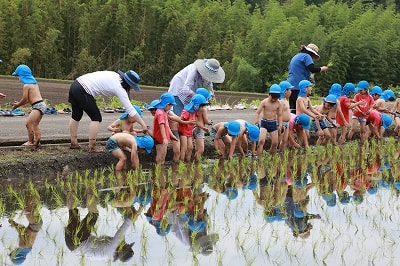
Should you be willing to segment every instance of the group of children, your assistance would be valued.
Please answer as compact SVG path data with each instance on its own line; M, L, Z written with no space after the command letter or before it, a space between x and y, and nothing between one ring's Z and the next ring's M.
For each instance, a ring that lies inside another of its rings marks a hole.
M267 98L263 99L255 112L253 123L242 119L214 123L208 118L207 107L212 96L206 88L199 88L179 116L174 114L173 107L176 103L174 97L168 92L161 94L160 98L151 102L147 107L154 117L152 130L148 131L155 143L148 141L146 147L138 145L138 148L146 148L148 152L152 150L152 143L156 148L156 164L164 164L168 145L172 142L174 163L181 161L199 160L204 152L206 134L211 137L217 154L222 158L231 159L236 150L242 155L261 156L265 148L268 132L270 137L269 153L275 153L290 148L309 147L310 131L315 131L317 135L316 145L337 144L342 144L353 138L359 126L360 141L363 142L371 137L382 140L385 129L389 127L394 120L396 124L394 132L399 135L400 129L400 102L398 98L393 107L389 108L385 102L395 100L395 94L390 90L383 91L379 86L370 87L367 81L361 80L357 86L351 83L346 83L343 87L336 83L332 85L327 96L323 98L321 104L313 105L310 96L314 85L309 80L301 80L298 85L300 89L296 103L296 110L290 109L289 100L293 86L287 80L270 86ZM128 115L123 116L107 128L114 133L113 138L119 138L119 131L136 134L141 132L134 129ZM340 135L338 138L338 128L340 128ZM140 108L136 106L140 115ZM122 126L115 126L122 122Z

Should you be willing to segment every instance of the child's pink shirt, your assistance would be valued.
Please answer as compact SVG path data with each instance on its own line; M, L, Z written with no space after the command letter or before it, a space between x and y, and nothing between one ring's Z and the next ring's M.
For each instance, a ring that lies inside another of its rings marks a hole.
M188 137L191 137L193 133L194 125L192 124L184 124L180 123L178 126L178 130L180 135ZM196 120L197 114L197 112L188 112L186 109L182 110L181 116L180 116L183 121L187 121Z
M351 122L350 121L350 110L349 108L351 104L350 99L346 96L342 96L339 98L339 102L340 108L347 123ZM345 124L345 120L344 122L339 114L339 112L337 112L336 115L336 121L340 126L344 126Z
M168 118L168 114L162 109L157 109L154 116L153 123L153 137L156 142L156 144L160 144L163 143L163 139L161 134L160 125L160 124L164 124L167 141L170 142L170 132Z
M375 102L372 96L370 95L362 95L359 93L357 93L354 98L354 102L357 102L362 101L362 103L358 105L359 110L362 112L367 112ZM361 118L365 118L369 115L364 115L355 109L353 113L354 116Z

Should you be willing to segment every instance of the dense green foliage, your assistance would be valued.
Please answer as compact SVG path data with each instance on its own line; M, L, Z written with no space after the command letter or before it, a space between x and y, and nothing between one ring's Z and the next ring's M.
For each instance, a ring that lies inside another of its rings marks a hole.
M317 89L326 91L333 82L357 82L362 78L385 88L400 83L400 20L396 10L396 2L349 1L345 3L338 1L318 1L290 0L286 1L202 0L15 0L0 0L0 58L4 61L0 66L0 74L10 74L19 63L26 63L32 68L36 77L71 79L81 74L97 70L135 69L141 76L144 84L166 86L173 75L183 67L197 59L214 57L219 59L226 73L226 82L218 87L226 90L264 92L269 85L286 78L287 66L292 56L297 53L301 44L316 43L320 48L321 59L315 65L334 64L328 72L316 75Z

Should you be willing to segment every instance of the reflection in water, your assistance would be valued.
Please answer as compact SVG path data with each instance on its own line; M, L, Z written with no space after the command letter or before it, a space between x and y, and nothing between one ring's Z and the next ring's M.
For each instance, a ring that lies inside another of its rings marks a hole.
M252 158L236 157L229 161L221 160L205 160L201 163L175 164L170 168L143 169L116 174L113 168L91 173L69 173L67 167L54 184L35 185L28 183L24 189L11 187L2 192L1 219L0 264L5 265L19 264L28 265L171 265L259 265L280 264L287 265L320 264L394 264L399 258L399 244L400 204L398 199L400 187L399 164L399 144L389 141L384 145L380 142L373 142L361 148L351 144L338 147L315 147L309 151L288 151L282 154L266 155L257 161Z

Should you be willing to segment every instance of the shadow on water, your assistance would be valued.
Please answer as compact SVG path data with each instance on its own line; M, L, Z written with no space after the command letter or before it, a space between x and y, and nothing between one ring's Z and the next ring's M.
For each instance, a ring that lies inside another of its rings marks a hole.
M316 147L308 151L295 150L275 155L266 154L261 158L236 157L229 161L206 159L200 163L183 163L162 168L154 166L140 170L115 173L113 168L81 172L70 172L68 167L54 180L38 184L28 183L21 189L10 186L1 190L0 264L5 265L19 264L30 265L171 265L269 265L273 264L296 265L325 263L331 265L394 264L399 258L399 198L400 183L399 144L391 138L385 142L371 142L360 148L356 142L342 146Z

